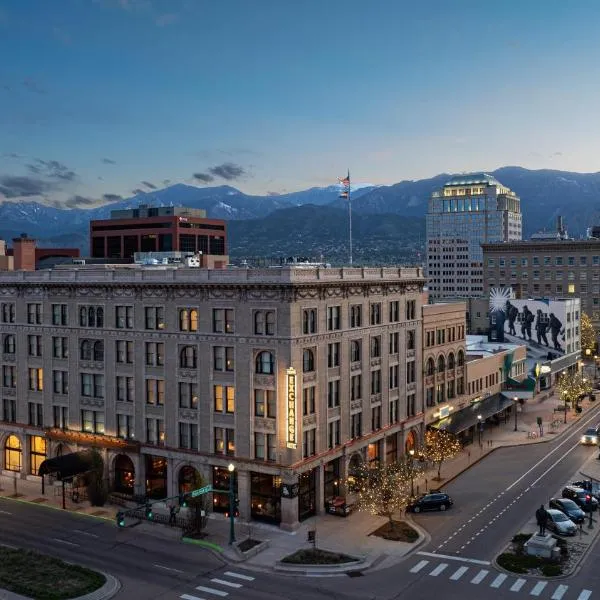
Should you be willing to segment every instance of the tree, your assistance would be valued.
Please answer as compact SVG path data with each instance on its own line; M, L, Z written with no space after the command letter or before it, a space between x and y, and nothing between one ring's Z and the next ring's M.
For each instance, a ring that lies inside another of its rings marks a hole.
M587 349L592 353L596 346L597 341L596 332L593 326L592 321L588 314L582 311L580 323L581 348L585 355Z
M91 462L90 470L85 474L86 488L88 498L92 506L103 506L106 502L108 498L108 490L104 480L104 461L99 451L95 448L90 450Z
M437 480L441 479L441 468L444 461L453 458L461 451L462 447L458 439L452 434L444 430L438 430L430 429L426 431L425 440L425 457L437 465Z
M199 535L206 526L209 505L207 493L193 498L190 495L186 496L186 501L189 508L191 533L193 535ZM192 490L198 489L205 486L205 481L195 468L190 481Z
M566 372L561 375L557 385L559 396L566 406L569 405L573 408L577 407L577 402L586 395L592 393L593 389L591 382L584 378L580 372Z
M378 464L374 466L362 465L355 470L352 480L348 482L349 487L353 488L357 495L356 509L378 516L384 516L388 518L390 531L394 529L393 515L406 509L411 500L410 482L411 478L407 462L405 460L386 464Z

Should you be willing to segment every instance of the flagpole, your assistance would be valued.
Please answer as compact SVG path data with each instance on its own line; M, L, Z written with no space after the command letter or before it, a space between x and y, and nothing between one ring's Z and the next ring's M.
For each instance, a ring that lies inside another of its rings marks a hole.
M349 229L349 263L351 267L353 263L353 256L352 233L352 218L351 197L350 174L348 169L348 199L347 197L348 203Z

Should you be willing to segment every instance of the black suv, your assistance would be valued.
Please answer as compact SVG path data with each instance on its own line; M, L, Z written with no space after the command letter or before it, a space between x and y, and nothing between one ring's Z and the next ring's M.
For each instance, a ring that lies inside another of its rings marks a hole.
M580 481L578 482L572 482L570 485L582 488L588 492L590 492L592 496L598 500L600 500L600 482L592 481Z
M413 504L408 507L409 510L416 513L429 510L435 510L444 511L452 506L453 502L450 496L443 492L437 491L439 492L432 492L424 494L416 500Z
M581 509L587 512L597 510L599 502L584 489L576 486L566 486L562 492L562 497L573 500Z

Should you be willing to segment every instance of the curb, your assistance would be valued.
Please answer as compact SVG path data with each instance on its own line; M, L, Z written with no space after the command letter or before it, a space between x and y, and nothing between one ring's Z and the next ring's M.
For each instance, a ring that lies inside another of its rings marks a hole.
M113 597L121 588L121 583L116 577L101 571L96 571L102 574L106 580L104 585L97 590L88 594L72 599L75 600L107 600Z
M15 502L21 503L58 511L71 514L94 519L107 521L114 522L114 518L105 517L103 516L93 515L88 513L66 509L62 509L61 507L54 506L50 504L40 503L20 498L15 498L11 496L0 495L0 498L10 501Z

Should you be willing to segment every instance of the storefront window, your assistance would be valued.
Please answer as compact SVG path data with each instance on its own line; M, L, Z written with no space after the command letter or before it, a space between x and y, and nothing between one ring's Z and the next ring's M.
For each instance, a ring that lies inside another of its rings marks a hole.
M251 472L251 516L256 519L276 523L281 523L281 478L276 476Z
M341 458L339 458L329 462L324 465L324 493L326 506L328 501L340 495L341 462Z
M380 458L380 445L378 441L374 443L370 443L367 448L367 458L369 463L379 462Z
M167 495L167 479L168 467L166 458L157 456L146 455L146 494L149 498L156 499L165 498Z
M229 511L229 495L230 478L231 474L227 468L213 467L213 479L212 484L213 490L220 492L221 493L213 493L213 511L215 512L224 513ZM237 471L234 471L233 475L234 479L234 492L237 498L238 491L237 476Z
M398 452L398 434L394 434L387 437L386 440L386 464L389 464L397 460Z
M314 469L308 471L299 475L298 516L300 522L316 514L316 470Z
M5 453L4 468L7 470L17 472L21 471L22 465L22 450L21 443L18 437L14 435L10 435L7 439L5 445Z
M30 446L30 473L33 475L38 475L39 469L42 463L47 457L47 447L46 438L39 436L29 436Z
M134 495L135 472L133 462L129 457L123 454L119 454L115 460L115 465L114 469L115 473L115 491L121 493L129 495Z

